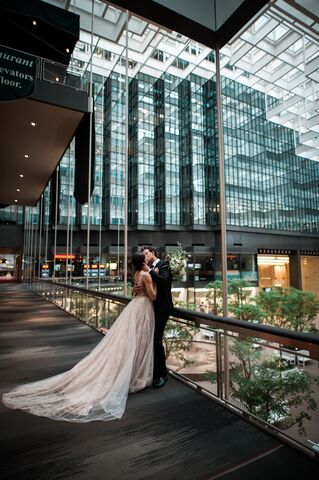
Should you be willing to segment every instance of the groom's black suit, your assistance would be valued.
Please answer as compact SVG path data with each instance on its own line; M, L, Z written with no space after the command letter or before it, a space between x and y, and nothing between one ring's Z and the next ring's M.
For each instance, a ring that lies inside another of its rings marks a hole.
M155 382L162 377L167 377L167 372L164 348L162 343L163 341L163 335L166 323L172 311L173 305L171 292L172 276L168 261L161 260L156 264L155 268L150 270L150 274L154 282L157 286L157 296L154 302L155 321L154 344L154 373L153 377ZM158 268L158 274L156 271Z

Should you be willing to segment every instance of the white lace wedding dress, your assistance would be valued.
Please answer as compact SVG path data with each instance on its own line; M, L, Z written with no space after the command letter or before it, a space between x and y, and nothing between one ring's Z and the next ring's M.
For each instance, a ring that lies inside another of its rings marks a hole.
M153 374L153 351L154 317L153 304L143 289L125 308L100 343L84 358L69 371L43 380L19 386L2 396L4 405L14 409L20 409L32 414L57 420L76 422L86 422L98 420L106 421L121 418L124 413L129 392L135 392L151 385ZM144 272L140 272L138 283L140 284Z

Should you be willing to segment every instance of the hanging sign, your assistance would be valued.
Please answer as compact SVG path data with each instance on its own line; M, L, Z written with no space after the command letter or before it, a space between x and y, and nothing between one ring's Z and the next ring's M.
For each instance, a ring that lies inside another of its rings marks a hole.
M15 100L33 95L35 87L36 65L36 57L30 55L26 53L17 51L6 47L0 46L0 101L6 101Z

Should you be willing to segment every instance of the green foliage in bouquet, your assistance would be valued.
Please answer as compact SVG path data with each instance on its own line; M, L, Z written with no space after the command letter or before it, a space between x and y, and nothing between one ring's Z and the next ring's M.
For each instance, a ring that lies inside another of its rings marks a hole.
M177 243L177 249L171 253L166 255L166 257L170 264L170 266L174 280L182 280L185 274L186 274L187 266L188 255L186 251L182 249L182 245L178 242Z

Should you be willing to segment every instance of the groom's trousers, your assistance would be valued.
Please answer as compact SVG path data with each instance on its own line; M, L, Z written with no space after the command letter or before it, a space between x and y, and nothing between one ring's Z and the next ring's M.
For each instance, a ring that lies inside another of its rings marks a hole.
M165 357L165 351L163 345L163 337L164 331L167 321L169 317L169 312L158 312L157 313L155 309L155 320L154 343L154 373L153 378L158 379L161 377L165 377L167 374L166 362Z

